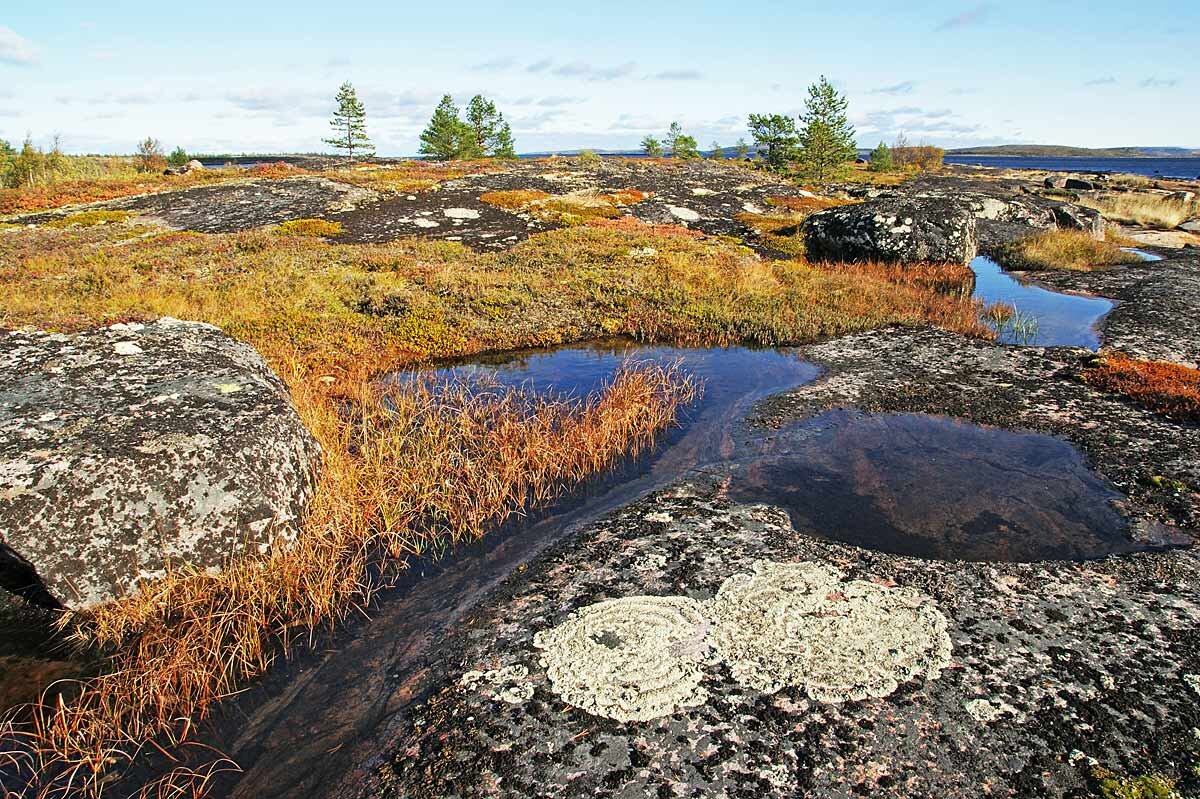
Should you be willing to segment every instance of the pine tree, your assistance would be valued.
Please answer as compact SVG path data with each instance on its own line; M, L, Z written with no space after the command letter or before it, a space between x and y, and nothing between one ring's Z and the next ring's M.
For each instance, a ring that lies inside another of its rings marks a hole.
M724 160L724 149L715 139L710 146L710 158L714 160Z
M856 156L855 132L846 115L848 102L828 81L825 77L821 75L819 82L809 87L805 113L800 116L803 126L799 134L801 163L806 173L817 180L826 180L845 167L846 163Z
M460 158L474 146L474 130L459 118L459 112L450 95L444 95L436 109L427 127L420 136L420 152L434 157L439 160L449 160Z
M459 157L466 158L481 158L493 154L495 142L500 123L499 114L493 102L478 94L470 100L466 114L466 120L473 133Z
M738 160L745 160L749 154L749 147L744 138L739 138L736 143L735 149Z
M351 83L347 81L342 84L336 97L337 108L329 123L336 134L322 141L338 150L344 151L348 158L352 160L356 151L363 155L374 155L375 149L367 135L365 107L358 99Z
M658 139L652 135L646 135L641 143L642 148L645 155L652 158L661 158L663 155L663 149L662 145Z
M795 156L797 145L799 141L794 122L791 117L777 114L766 115L758 114L749 114L749 129L759 147L765 148L768 167L782 171Z
M670 126L664 142L665 148L671 152L672 156L675 156L675 152L677 148L678 141L683 135L681 126L677 121L673 121Z
M188 163L189 158L185 150L181 147L177 147L167 158L168 163L172 166L177 167L183 167Z
M672 157L683 160L689 160L699 158L698 145L695 138L689 135L683 135L681 134L674 139L674 144L672 148Z
M517 155L514 141L510 125L504 120L502 115L498 115L499 123L494 139L493 157L500 159L516 159Z
M879 145L870 153L869 167L870 171L877 172L881 172L890 171L893 167L893 161L891 151L885 143L880 141Z

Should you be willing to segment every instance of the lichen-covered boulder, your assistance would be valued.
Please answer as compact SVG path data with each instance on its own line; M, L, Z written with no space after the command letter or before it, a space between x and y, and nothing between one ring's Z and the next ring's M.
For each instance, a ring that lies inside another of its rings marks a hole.
M140 580L161 575L169 565L217 568L238 554L266 551L276 540L293 538L311 494L319 448L298 417L283 384L254 349L205 324L164 319L148 325L123 324L73 335L20 331L0 332L0 486L0 585L39 603L85 607L134 592Z
M969 262L977 253L975 216L964 203L950 198L893 196L825 210L812 215L805 220L803 227L809 257L818 260L904 262Z

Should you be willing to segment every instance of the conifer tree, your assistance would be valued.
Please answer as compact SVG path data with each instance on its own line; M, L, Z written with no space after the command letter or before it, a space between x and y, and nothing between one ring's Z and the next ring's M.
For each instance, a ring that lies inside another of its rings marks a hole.
M689 160L699 158L698 145L695 138L689 135L680 135L674 139L674 145L672 148L672 157L683 160Z
M715 140L711 144L711 148L710 158L717 160L724 160L724 148Z
M466 114L466 122L473 132L459 156L465 158L481 158L492 154L500 123L500 116L493 102L477 94L469 102Z
M652 158L661 158L663 155L663 149L662 145L658 139L652 135L646 135L641 143L642 148L645 155Z
M664 142L665 148L671 152L673 157L677 148L679 138L683 136L682 127L677 121L673 121L670 126Z
M450 95L444 95L434 112L429 124L420 136L420 152L434 157L439 160L449 160L460 158L474 146L474 130L460 119L458 109Z
M744 138L739 138L736 143L735 148L736 155L739 160L743 160L749 155L749 147Z
M338 150L344 151L348 158L352 160L356 151L363 155L374 155L375 149L367 135L365 107L358 99L351 83L347 81L342 84L336 97L337 108L330 122L331 128L335 131L334 135L322 141Z
M848 101L828 81L825 77L821 75L819 82L809 87L805 111L800 117L803 126L799 134L801 162L805 172L817 180L828 179L844 168L846 163L856 156L855 132L846 115Z
M758 146L766 150L767 165L772 169L781 170L795 157L798 138L794 122L791 117L777 114L749 114L749 129Z
M500 159L517 159L517 154L511 128L508 122L504 120L502 115L498 115L499 123L494 139L493 157Z
M871 152L869 162L869 170L876 172L881 172L890 171L893 167L893 160L891 151L885 143L880 141L879 145Z

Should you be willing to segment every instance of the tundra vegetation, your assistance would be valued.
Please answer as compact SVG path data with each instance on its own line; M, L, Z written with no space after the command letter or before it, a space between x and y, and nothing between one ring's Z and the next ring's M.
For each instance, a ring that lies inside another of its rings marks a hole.
M671 225L646 225L612 211L647 198L641 191L564 198L500 192L484 199L498 206L580 216L571 226L538 234L504 252L478 253L455 242L412 238L374 246L328 242L337 229L313 219L235 234L170 233L126 217L10 230L0 238L1 325L67 330L167 316L208 321L256 347L287 383L303 419L323 446L326 461L302 545L215 574L182 570L147 585L138 596L72 616L69 629L80 648L107 653L104 673L67 690L63 700L30 708L8 731L28 743L19 765L60 787L68 780L99 794L106 776L133 757L142 741L186 739L192 721L286 653L277 631L325 629L365 603L407 557L439 551L483 532L647 443L694 394L695 386L676 369L631 365L598 394L583 400L469 392L464 386L405 382L380 391L377 374L439 358L614 335L680 343L784 345L891 324L934 325L987 337L972 300L928 288L945 281L944 267L915 267L902 275L889 267L761 260L738 242Z
M1173 229L1193 218L1200 217L1200 203L1193 199L1185 199L1167 194L1136 192L1113 194L1083 195L1078 198L1079 204L1098 209L1105 217L1114 221L1166 229Z

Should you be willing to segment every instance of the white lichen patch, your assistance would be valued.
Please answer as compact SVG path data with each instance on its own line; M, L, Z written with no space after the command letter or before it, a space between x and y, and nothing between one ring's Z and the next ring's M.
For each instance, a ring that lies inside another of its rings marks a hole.
M1200 696L1200 674L1184 674L1184 682L1196 693Z
M488 693L494 698L512 704L520 704L532 698L534 693L534 686L528 681L529 675L528 667L518 664L511 666L484 671L472 670L464 673L460 679L460 683L466 690L474 690L486 684Z
M667 208L672 215L681 220L687 222L692 222L699 221L701 217L699 213L691 209L684 207L668 205Z
M951 646L946 619L929 598L907 589L890 588L859 580L846 581L838 570L814 563L786 564L757 560L752 574L736 574L724 582L709 607L717 650L740 682L769 694L788 686L803 687L812 699L826 703L886 696L895 690L901 682L923 675L933 680L949 662Z
M711 648L706 640L708 626L701 603L684 597L637 596L604 601L577 610L556 627L537 633L533 645L543 651L542 660L553 690L569 704L593 714L621 721L646 721L706 702L707 692L701 686L704 664L711 661Z
M459 220L471 220L478 219L480 215L479 211L473 209L463 208L447 208L442 212L447 218Z

